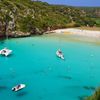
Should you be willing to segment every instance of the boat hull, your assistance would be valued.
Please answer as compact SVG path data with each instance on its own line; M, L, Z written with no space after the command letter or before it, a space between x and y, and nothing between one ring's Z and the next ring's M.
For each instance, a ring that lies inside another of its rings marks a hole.
M0 55L3 55L7 57L8 56L12 53L12 50L10 50L6 48L5 48L1 50L0 51Z
M57 50L56 54L58 57L64 60L64 58L63 54L59 54L59 52Z
M18 88L17 89L18 85L12 88L13 89L11 90L16 92L25 88L27 86L24 84L20 84L20 87Z

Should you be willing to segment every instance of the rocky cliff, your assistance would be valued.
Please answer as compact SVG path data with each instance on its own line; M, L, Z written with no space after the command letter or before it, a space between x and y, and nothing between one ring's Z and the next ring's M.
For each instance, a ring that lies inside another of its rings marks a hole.
M41 34L46 31L59 28L75 27L80 26L92 26L96 25L96 22L86 11L79 8L74 7L70 7L61 5L51 5L45 2L38 1L24 0L0 0L0 37L5 37L6 33L7 34L11 37L15 37L28 36L37 34Z

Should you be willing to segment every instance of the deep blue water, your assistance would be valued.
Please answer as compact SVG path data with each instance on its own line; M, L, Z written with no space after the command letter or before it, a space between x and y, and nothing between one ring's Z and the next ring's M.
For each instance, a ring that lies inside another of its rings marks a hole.
M0 49L1 49L6 46L13 50L13 54L11 56L7 57L0 56L0 100L80 100L82 97L91 95L95 91L92 89L86 89L91 87L94 88L100 86L100 80L99 76L100 70L100 60L99 62L100 56L100 46L91 43L83 42L78 42L66 40L59 37L54 37L50 36L46 35L48 36L39 36L26 38L14 39L4 40L0 41ZM11 88L19 83L23 83L26 84L26 88L16 93L11 91ZM65 56L65 61L62 60L56 57L55 53L58 48L61 48Z

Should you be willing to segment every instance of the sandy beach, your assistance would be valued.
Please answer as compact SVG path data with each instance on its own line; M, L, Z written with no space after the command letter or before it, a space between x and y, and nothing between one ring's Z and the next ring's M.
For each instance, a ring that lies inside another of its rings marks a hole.
M96 38L100 38L100 31L96 31L95 29L95 31L91 30L80 29L76 28L69 28L65 29L61 29L53 30L52 32L56 33L65 34L70 34L79 36L88 37Z

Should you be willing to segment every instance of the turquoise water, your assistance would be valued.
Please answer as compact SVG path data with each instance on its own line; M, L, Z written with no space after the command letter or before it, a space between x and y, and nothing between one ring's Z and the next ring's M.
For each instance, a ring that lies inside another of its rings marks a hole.
M84 42L78 42L66 40L64 40L58 37L54 37L46 35L47 36L40 36L25 38L15 39L11 39L7 41L4 40L0 41L0 49L1 49L6 46L13 50L13 54L12 55L8 57L4 57L0 56L0 100L80 100L82 97L91 95L95 91L92 89L88 89L83 87L90 87L94 88L100 86L100 80L99 75L100 71L99 66L100 68L100 60L99 62L100 54L100 46L98 45L93 44ZM25 83L27 87L24 89L16 93L11 91L11 88L20 83ZM61 48L65 56L65 60L64 61L56 57L55 53L58 48Z

